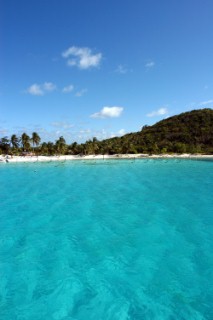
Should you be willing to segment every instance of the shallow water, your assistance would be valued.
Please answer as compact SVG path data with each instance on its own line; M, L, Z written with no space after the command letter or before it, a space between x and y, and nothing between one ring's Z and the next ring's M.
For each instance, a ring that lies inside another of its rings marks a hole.
M213 275L212 260L213 237L212 233L213 189L213 161L176 160L102 160L41 163L0 164L0 320L41 320L45 319L68 320L140 320L213 319L212 304L213 293L212 286Z

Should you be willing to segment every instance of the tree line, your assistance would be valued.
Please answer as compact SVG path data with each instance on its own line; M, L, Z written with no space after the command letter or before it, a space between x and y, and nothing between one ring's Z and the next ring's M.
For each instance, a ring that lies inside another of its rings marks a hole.
M55 142L42 142L38 133L33 132L31 137L24 132L20 137L14 134L10 137L4 137L0 139L0 154L4 154L19 155L25 152L31 152L37 155L71 155L110 154L145 153L152 154L175 153L204 153L213 154L213 109L202 109L180 114L161 121L152 126L143 126L141 131L127 134L121 137L116 137L100 141L95 137L81 144L74 142L68 145L63 136L59 137Z
M33 132L31 137L25 133L20 136L14 134L10 137L6 136L0 139L0 154L19 155L33 154L38 155L74 155L107 154L111 154L113 151L110 143L108 140L100 141L95 137L85 142L80 144L76 142L70 143L72 144L67 144L63 136L59 137L55 142L41 142L41 138L37 132ZM122 153L122 150L119 151Z
M31 138L28 134L24 133L20 136L13 134L10 138L6 136L0 139L0 153L6 154L17 155L28 153L30 153L38 155L47 154L47 155L54 154L63 154L67 151L67 147L65 139L61 136L55 143L51 142L46 143L46 142L41 143L41 139L38 133L37 132L33 132L31 136Z

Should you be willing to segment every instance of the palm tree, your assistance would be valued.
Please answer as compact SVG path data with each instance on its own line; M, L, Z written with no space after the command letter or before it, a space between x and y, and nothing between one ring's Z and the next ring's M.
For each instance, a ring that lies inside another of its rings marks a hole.
M53 142L48 142L47 144L48 154L50 155L54 155L55 151L55 147Z
M19 139L14 133L11 137L10 142L12 145L12 146L14 149L18 149L19 145Z
M31 140L33 144L33 150L34 152L34 147L35 145L38 146L41 140L40 135L39 137L38 133L34 132L33 131Z
M61 154L65 153L66 149L67 145L66 147L66 142L64 138L63 137L62 135L56 142L55 144L56 148L57 151Z
M92 143L93 147L93 153L96 154L97 154L99 149L98 140L96 137L93 137Z
M77 142L73 142L69 147L69 153L73 154L77 154L78 152L78 146Z
M1 150L6 154L8 154L10 150L10 141L6 135L5 137L1 138L0 141L0 150Z
M23 151L25 150L29 150L30 148L30 137L25 133L23 133L21 137L22 147L23 147Z
M111 154L112 147L111 142L108 138L107 140L104 140L102 146L102 150L103 154Z
M92 142L91 140L87 140L84 144L84 154L87 155L92 154L93 153L93 149Z
M48 146L46 142L43 142L41 145L41 154L44 155L48 155Z

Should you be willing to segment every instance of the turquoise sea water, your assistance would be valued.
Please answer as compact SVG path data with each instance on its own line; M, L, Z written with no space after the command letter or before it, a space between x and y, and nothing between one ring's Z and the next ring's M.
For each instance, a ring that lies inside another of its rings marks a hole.
M5 320L139 320L156 320L196 320L213 319L212 303L213 295L213 259L212 255L213 243L212 225L213 201L213 161L172 160L141 160L79 161L26 164L0 164L0 319Z

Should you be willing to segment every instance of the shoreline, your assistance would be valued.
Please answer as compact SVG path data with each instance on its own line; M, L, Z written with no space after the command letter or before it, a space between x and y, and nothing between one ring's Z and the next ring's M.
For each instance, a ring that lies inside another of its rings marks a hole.
M114 155L88 155L84 156L72 155L50 156L6 156L0 155L0 163L8 163L31 162L43 162L58 161L81 160L99 160L122 159L172 159L176 158L181 159L213 159L213 155L209 155L189 154L167 154L159 155L137 154L116 154Z

